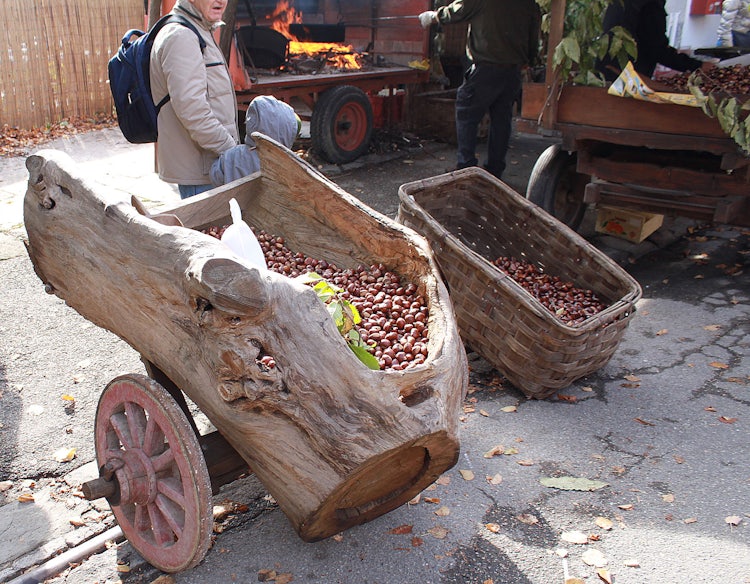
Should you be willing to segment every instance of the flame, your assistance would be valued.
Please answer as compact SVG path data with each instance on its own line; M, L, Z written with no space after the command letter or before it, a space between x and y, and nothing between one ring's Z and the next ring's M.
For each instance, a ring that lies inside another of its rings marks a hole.
M279 0L273 12L268 18L272 21L271 28L281 33L289 39L293 41L297 41L296 37L290 33L290 25L296 23L302 23L302 14L295 9L290 1L286 0Z
M293 7L293 0L279 0L272 14L268 17L271 21L271 28L282 34L290 40L289 55L304 55L317 58L325 57L327 64L333 67L349 70L361 69L360 57L352 46L338 43L310 42L299 41L297 37L290 32L290 24L302 24L302 13Z

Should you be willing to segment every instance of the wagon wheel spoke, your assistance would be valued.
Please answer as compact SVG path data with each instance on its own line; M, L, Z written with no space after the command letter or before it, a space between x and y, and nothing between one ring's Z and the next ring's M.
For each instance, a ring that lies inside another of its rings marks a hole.
M178 572L189 568L201 561L207 551L211 533L211 488L210 479L198 440L185 414L166 390L152 379L138 375L127 375L113 380L102 393L97 410L95 440L98 464L112 469L119 486L119 500L112 504L113 513L130 543L148 562L165 572Z

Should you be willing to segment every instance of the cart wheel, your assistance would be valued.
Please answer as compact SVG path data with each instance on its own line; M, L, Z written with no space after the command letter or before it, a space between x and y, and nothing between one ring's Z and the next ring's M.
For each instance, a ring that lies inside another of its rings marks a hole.
M362 90L353 86L343 85L330 89L323 93L313 109L310 128L312 141L315 148L328 161L335 164L351 162L365 153L368 149L372 134L373 114L371 102Z
M209 546L212 527L212 506L210 478L198 440L184 413L162 386L145 376L132 374L116 378L107 385L99 400L95 423L95 448L100 469L114 473L118 489L114 496L109 498L112 510L124 534L135 549L153 566L165 572L178 572L195 566L203 559Z
M539 206L575 231L581 224L586 207L583 201L584 190L589 178L576 172L576 154L565 151L558 145L551 145L538 158L531 172L526 194L526 198Z

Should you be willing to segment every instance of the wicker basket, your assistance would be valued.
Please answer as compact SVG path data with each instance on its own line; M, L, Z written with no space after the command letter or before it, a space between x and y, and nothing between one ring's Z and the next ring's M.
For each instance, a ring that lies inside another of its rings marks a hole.
M482 169L471 168L401 185L398 221L424 235L431 245L449 288L463 342L487 360L529 397L545 398L603 366L613 355L635 310L635 304L642 294L639 284L618 265L563 224ZM566 325L510 277L490 262L502 256L510 256L529 261L549 273L594 291L609 308L573 327Z

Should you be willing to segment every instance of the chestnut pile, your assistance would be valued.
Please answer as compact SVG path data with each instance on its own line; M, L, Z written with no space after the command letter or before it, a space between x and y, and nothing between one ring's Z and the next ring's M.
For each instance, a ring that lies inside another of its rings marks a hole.
M593 291L577 287L571 282L563 280L556 276L551 276L529 262L509 257L501 256L492 263L525 289L568 326L576 326L605 309L606 305L600 301Z
M701 91L705 94L716 92L735 96L750 95L750 67L742 65L733 65L726 67L716 67L710 70L700 72L701 84ZM689 71L665 77L660 81L679 92L689 93L688 80L692 72Z
M356 328L371 354L378 360L381 370L402 370L412 365L423 363L428 355L428 310L426 302L413 283L402 283L400 277L382 264L366 267L361 265L354 269L340 269L334 264L306 256L299 252L294 252L287 248L283 237L272 235L262 230L255 234L264 253L269 270L293 278L307 272L315 272L328 282L343 290L341 296L355 306L362 319ZM207 228L204 233L219 238L228 226Z

